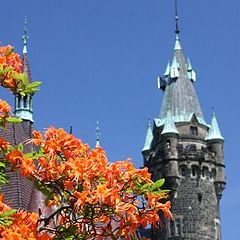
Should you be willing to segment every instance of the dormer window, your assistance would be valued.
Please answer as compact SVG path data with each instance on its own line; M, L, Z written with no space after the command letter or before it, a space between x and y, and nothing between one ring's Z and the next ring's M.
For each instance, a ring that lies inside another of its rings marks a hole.
M197 136L198 134L198 128L195 126L190 126L190 134L193 136Z

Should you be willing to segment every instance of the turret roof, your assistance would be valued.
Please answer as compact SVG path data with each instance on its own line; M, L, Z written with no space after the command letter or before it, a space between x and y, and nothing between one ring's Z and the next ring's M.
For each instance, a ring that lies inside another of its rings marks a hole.
M218 124L217 120L216 115L217 114L213 113L211 123L211 125L209 129L208 134L206 138L206 140L210 140L217 139L224 140L224 139L221 134Z
M153 138L153 136L151 124L150 119L148 122L148 126L146 135L144 147L143 147L142 151L145 151L150 150Z
M200 123L207 125L204 118L198 99L196 92L193 85L193 81L195 81L195 72L191 74L193 70L189 60L188 62L185 57L180 43L179 34L176 34L176 38L174 50L174 54L172 62L170 68L169 75L165 76L166 86L162 103L159 120L159 124L164 124L167 114L168 109L170 109L172 118L173 118L174 122L189 122L189 121L194 112L197 118ZM189 77L193 75L193 78Z

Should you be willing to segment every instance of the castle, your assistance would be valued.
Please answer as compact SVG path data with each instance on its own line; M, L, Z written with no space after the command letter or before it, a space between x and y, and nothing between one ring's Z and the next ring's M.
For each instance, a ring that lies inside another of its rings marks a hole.
M164 93L160 114L154 121L152 129L150 121L148 126L145 143L142 153L144 158L144 166L148 167L152 175L154 181L164 177L166 181L165 187L171 191L172 210L176 220L165 223L165 227L160 230L150 230L147 235L152 239L170 240L180 240L184 239L199 240L221 240L221 230L219 204L225 185L223 148L224 140L220 132L215 112L212 116L212 120L210 125L206 124L194 86L196 79L196 73L193 68L189 59L185 58L180 41L180 32L178 26L178 16L176 12L175 43L173 57L171 62L167 64L166 70L162 77L158 77L158 86Z
M219 207L219 203L225 186L224 167L223 146L224 140L219 129L215 112L213 114L210 126L205 121L194 87L194 83L196 79L196 74L191 64L190 60L185 58L180 40L180 33L178 27L178 18L176 13L176 24L174 54L171 62L167 64L166 70L162 77L158 79L159 88L164 92L164 96L159 117L154 120L153 128L149 122L147 131L145 144L142 150L144 158L144 166L148 167L154 179L166 178L166 188L171 190L172 209L175 217L175 221L165 222L165 228L158 230L152 229L145 233L152 239L173 240L192 239L221 240L221 229ZM6 202L15 208L23 208L34 212L42 203L42 198L31 183L27 179L23 178L16 172L14 173L9 170L10 180L10 184L2 187L6 197ZM32 101L32 97L28 95L24 97L17 95L15 97L15 115L22 118L23 122L16 125L8 124L6 131L1 130L0 135L7 139L12 145L17 145L27 139L31 138L31 133L33 121ZM31 81L31 73L27 56L27 32L25 28L23 39L24 44L22 57L23 63L23 69ZM25 150L30 151L30 144Z

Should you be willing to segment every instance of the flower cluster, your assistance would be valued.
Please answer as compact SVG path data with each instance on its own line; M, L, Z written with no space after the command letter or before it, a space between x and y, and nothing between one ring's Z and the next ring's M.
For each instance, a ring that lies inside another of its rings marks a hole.
M55 206L56 211L51 216L46 218L42 218L41 228L43 232L49 230L49 223L53 224L53 218L55 227L51 227L51 231L54 232L55 236L59 235L58 229L61 225L62 232L62 236L67 233L72 236L77 235L90 239L92 238L101 239L125 236L127 240L136 230L139 226L145 227L150 224L157 226L160 221L159 212L163 214L165 218L173 218L170 209L170 202L166 200L167 196L166 192L160 190L164 180L153 183L151 177L146 168L142 169L135 169L133 165L130 161L120 161L112 163L108 162L106 154L101 147L90 150L89 146L83 143L72 135L67 133L62 129L57 129L50 127L43 136L40 132L33 131L33 138L30 142L36 145L39 149L38 153L24 155L19 149L13 149L6 154L5 158L13 165L15 169L19 169L22 174L35 180L35 184L40 191L43 190L47 197L46 201L49 207Z
M24 153L22 144L14 148L5 140L0 137L0 148L3 158L0 162L0 185L7 182L5 171L8 164L15 170L19 172L24 176L33 181L37 189L46 195L46 204L51 208L50 215L45 215L14 210L4 204L3 195L0 195L0 240L59 240L66 239L71 240L76 239L83 240L94 239L98 240L109 239L116 240L123 236L125 240L135 239L135 232L139 226L145 227L150 224L158 228L160 221L159 213L168 219L172 219L171 207L166 190L160 190L165 180L161 179L154 183L147 169L135 169L133 165L129 160L110 163L103 149L99 146L91 150L88 145L83 143L72 135L67 133L62 129L49 127L43 135L35 130L32 134L33 138L27 142L33 145L34 152ZM35 93L40 82L29 83L27 76L22 70L22 64L18 54L13 53L13 46L0 47L0 86L7 88L15 94L26 95ZM7 122L18 123L18 119L10 117L11 107L4 101L0 99L0 127L5 127Z
M0 82L2 86L10 89L11 91L16 92L17 86L16 75L22 71L22 65L21 60L18 54L13 52L13 47L9 45L7 46L0 46Z
M25 211L22 210L18 211L12 209L2 202L4 201L3 196L4 195L0 195L0 222L2 223L0 226L0 240L27 240L25 239L32 240L51 240L52 238L46 233L38 233L37 229L39 218L38 214L34 213L29 213Z

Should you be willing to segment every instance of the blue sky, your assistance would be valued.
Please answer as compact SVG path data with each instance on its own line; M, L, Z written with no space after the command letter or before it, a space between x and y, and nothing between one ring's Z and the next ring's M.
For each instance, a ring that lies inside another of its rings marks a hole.
M159 115L162 93L157 90L156 77L164 72L168 60L172 58L174 41L174 1L146 0L45 0L38 1L23 0L9 0L4 2L0 10L0 39L3 44L12 44L18 52L22 52L23 15L28 14L29 24L29 37L28 52L33 78L43 82L41 90L34 98L34 108L35 128L43 129L51 125L68 129L72 124L74 134L94 147L95 142L96 119L100 121L101 135L101 144L107 152L111 161L132 157L134 162L138 166L142 166L141 150L143 146L148 118L153 119ZM239 17L240 2L236 0L221 1L217 0L204 0L198 1L187 0L179 2L181 41L186 56L190 58L193 66L197 73L196 87L200 102L206 119L209 123L213 106L215 108L222 133L225 138L225 157L227 180L227 186L221 204L223 239L237 240L240 234L239 221L240 210L239 206L240 200L239 174L240 170L239 123L240 114L239 101L240 38ZM1 95L13 103L12 96L1 90Z

